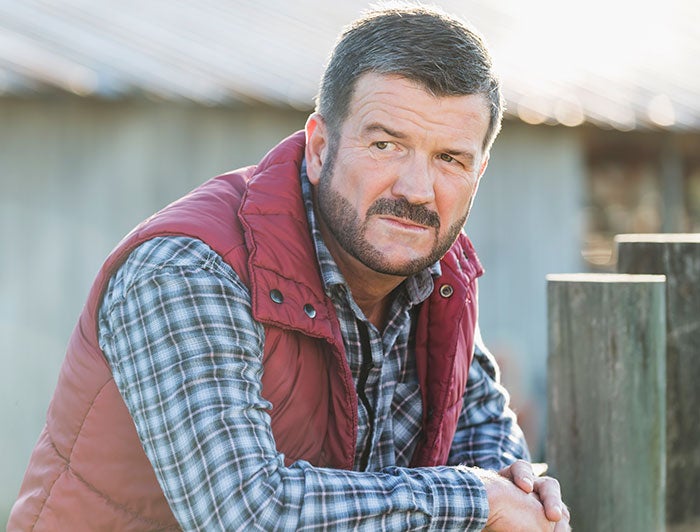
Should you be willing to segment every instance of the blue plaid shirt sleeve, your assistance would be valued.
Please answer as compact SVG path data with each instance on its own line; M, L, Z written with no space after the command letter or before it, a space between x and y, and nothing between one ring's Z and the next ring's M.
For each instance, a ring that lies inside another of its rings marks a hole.
M466 466L407 469L393 466L374 473L318 468L300 460L287 468L274 443L268 410L272 406L260 395L264 330L252 317L248 290L218 255L200 241L180 237L157 238L138 247L111 280L100 310L100 344L112 368L116 383L131 414L145 450L177 520L185 530L305 530L320 529L395 530L482 530L489 512L484 486Z
M509 407L509 397L507 391L501 386L498 366L493 356L484 344L477 326L474 357L469 373L462 410L448 460L448 464L459 464L494 470L500 470L518 459L530 460L529 451L523 434L517 422L516 415Z

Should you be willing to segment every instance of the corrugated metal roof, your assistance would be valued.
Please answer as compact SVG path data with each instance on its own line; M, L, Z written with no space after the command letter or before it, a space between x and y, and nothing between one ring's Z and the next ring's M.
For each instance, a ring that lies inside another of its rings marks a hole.
M369 6L369 2L357 0L326 2L301 0L0 0L0 94L30 96L58 90L91 97L118 98L140 94L163 99L185 99L211 106L235 102L268 104L310 109L325 59L340 29ZM700 130L700 2L696 0L589 0L575 3L552 0L444 1L439 5L469 20L487 39L503 79L509 114L530 123L578 125L586 121L623 130L648 127Z

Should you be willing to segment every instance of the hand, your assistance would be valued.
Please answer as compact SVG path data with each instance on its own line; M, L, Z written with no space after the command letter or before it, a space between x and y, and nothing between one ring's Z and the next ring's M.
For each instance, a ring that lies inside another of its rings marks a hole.
M569 530L568 525L570 519L569 511L562 500L560 487L558 481L552 477L540 476L545 473L547 468L546 464L533 464L523 460L518 460L509 466L499 471L500 475L510 480L517 486L526 493L534 493L542 503L546 517L553 522L565 521L567 525L565 528L555 528L556 532Z
M558 483L553 479L535 479L532 469L527 462L520 462L515 467L510 466L499 473L477 469L476 473L482 480L486 488L490 511L485 530L489 532L536 532L540 531L557 532L569 532L569 513L557 495L559 491ZM552 506L550 514L546 514L540 493L544 495ZM553 510L557 500L559 501L558 514Z
M509 479L493 471L478 470L477 473L483 482L486 489L489 506L489 516L484 531L489 532L553 532L555 524L546 518L542 504L533 492L527 493Z

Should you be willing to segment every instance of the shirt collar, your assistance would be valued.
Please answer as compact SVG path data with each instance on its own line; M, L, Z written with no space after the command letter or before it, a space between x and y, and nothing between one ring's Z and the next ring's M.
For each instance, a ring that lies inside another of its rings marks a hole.
M305 159L301 164L300 176L302 193L308 221L326 294L331 297L335 287L342 288L349 293L347 285L343 276L335 262L322 237L319 229L313 202L312 186L308 178ZM441 275L441 268L439 260L429 267L406 279L402 284L408 303L414 305L422 302L431 294L434 288L433 279Z

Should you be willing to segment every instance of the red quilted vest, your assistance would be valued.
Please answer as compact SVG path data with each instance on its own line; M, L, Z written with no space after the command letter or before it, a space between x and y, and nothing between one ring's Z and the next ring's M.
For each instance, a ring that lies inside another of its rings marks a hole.
M324 467L352 469L357 425L357 397L351 377L334 308L323 292L299 186L299 171L304 149L303 131L283 141L256 166L214 178L142 223L117 246L100 270L70 341L44 428L34 450L7 530L137 530L178 528L138 438L135 427L112 378L111 371L98 345L96 319L102 295L111 276L135 247L147 240L162 235L188 235L203 240L227 261L251 289L254 317L265 325L263 396L274 405L271 415L272 430L279 450L284 453L288 464L299 459ZM468 239L463 234L442 260L442 274L431 297L421 307L417 329L416 357L424 407L423 437L412 459L412 466L440 465L446 461L460 409L472 353L476 318L476 279L482 271ZM270 291L279 290L285 298L281 305L270 300ZM313 319L303 310L310 305L317 311Z

